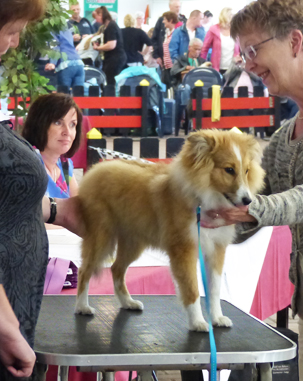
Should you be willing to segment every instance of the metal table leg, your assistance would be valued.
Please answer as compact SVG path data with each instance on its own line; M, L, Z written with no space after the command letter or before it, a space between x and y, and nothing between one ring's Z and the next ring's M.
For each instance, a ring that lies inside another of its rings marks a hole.
M260 381L272 381L272 369L270 364L268 363L261 363L263 364L259 364L260 374Z
M103 381L114 381L115 377L114 375L116 374L113 372L104 372L102 373L103 377Z
M57 381L68 381L68 377L69 367L67 366L58 366L58 377Z
M138 381L151 381L152 379L152 371L139 371L141 372L137 372L138 376Z

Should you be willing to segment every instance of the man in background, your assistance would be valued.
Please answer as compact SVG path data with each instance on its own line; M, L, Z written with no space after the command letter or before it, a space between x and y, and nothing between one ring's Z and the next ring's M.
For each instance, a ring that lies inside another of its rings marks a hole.
M197 38L192 38L189 43L188 52L181 55L176 58L170 72L173 86L175 87L181 84L183 78L189 71L201 66L201 65L207 67L211 67L211 63L200 57L201 52L203 44L201 40Z
M200 39L203 43L205 36L205 31L202 26L203 14L200 10L195 10L190 13L189 18L185 24L174 31L169 45L169 49L171 58L173 62L177 57L182 55L188 51L189 43L191 39L196 38Z
M73 5L70 5L70 9L73 13L71 18L68 22L68 27L72 30L73 36L74 46L77 46L82 39L83 38L90 34L91 34L95 33L88 19L85 18L80 16L81 10L79 3L77 3Z
M163 17L160 17L157 22L155 26L152 38L153 54L153 58L155 58L157 62L162 69L163 63L163 44L165 37L166 32L165 27L163 23ZM169 7L170 11L176 13L178 17L178 22L176 25L176 27L183 25L187 21L184 15L180 14L181 6L181 0L169 0Z

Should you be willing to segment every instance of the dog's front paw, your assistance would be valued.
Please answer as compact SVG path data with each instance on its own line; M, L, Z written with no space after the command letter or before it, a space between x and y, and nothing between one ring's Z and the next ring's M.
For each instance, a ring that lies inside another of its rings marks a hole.
M200 321L197 321L190 324L189 329L192 331L203 332L207 332L209 331L209 327L208 323L204 320Z
M75 310L75 314L90 315L94 315L95 313L95 309L89 306L90 305L82 306L77 306L76 304Z
M137 300L132 300L134 299L130 298L126 300L123 300L122 304L121 302L122 308L126 309L137 310L143 310L144 308L144 307L143 303Z
M231 327L233 324L231 320L226 316L222 316L224 315L217 317L212 319L212 322L214 326L225 327Z

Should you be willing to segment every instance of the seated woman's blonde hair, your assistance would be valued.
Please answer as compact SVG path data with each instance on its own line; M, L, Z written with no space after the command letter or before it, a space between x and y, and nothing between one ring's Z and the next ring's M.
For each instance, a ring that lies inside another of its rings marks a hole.
M127 14L124 18L124 23L125 27L134 27L135 23L135 20L133 16L129 14Z
M96 33L91 36L91 37L86 40L83 48L85 49L83 50L88 50L90 47L91 42L92 38L98 35L102 35L100 34L104 33L105 27L105 25L101 25Z

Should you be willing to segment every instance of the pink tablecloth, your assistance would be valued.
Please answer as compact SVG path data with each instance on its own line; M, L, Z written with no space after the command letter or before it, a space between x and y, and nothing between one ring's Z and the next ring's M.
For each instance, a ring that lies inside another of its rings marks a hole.
M288 306L291 302L291 297L295 288L289 280L288 275L290 264L290 258L292 238L291 233L288 226L279 226L274 228L263 265L254 298L251 308L250 313L260 319L263 320Z

